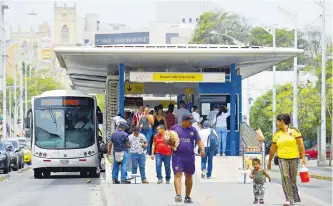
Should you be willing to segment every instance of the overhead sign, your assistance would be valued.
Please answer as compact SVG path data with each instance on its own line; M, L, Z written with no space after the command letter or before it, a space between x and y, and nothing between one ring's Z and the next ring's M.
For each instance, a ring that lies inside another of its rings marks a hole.
M144 94L144 84L142 83L130 83L126 82L125 85L125 93L128 94Z
M221 83L225 82L225 73L221 72L217 73L197 73L175 72L130 72L130 81L133 82L170 82L203 83Z
M124 101L125 106L130 107L136 107L142 105L143 105L143 97L125 97L125 103Z
M194 94L195 93L194 89L188 88L185 89L185 94Z

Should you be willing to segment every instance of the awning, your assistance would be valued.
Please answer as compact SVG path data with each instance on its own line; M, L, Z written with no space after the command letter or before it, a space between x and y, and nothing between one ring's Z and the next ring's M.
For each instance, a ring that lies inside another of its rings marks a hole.
M194 72L200 72L200 68L220 68L227 67L231 64L235 63L239 69L243 79L265 70L271 67L303 53L302 49L283 48L245 47L218 45L194 45L190 44L182 45L172 45L167 44L163 45L118 45L98 47L69 47L55 48L56 55L62 67L66 69L75 89L83 91L87 93L99 93L104 92L107 75L117 74L119 63L125 64L126 72L133 71L137 71L139 67L142 71Z

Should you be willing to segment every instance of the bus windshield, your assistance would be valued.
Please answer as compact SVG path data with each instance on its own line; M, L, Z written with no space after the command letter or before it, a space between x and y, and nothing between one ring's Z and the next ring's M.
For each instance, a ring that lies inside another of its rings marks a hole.
M63 106L61 107L54 107L36 108L34 116L35 118L35 144L39 147L46 149L76 149L89 147L95 143L94 133L95 135L94 117L93 119L94 111L94 107L68 106Z

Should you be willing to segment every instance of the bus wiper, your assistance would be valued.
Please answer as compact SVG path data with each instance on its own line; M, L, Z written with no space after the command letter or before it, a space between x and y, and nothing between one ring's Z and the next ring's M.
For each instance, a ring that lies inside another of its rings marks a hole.
M53 123L56 123L56 119L53 112L52 111L50 107L47 107L47 109L49 112L52 119Z

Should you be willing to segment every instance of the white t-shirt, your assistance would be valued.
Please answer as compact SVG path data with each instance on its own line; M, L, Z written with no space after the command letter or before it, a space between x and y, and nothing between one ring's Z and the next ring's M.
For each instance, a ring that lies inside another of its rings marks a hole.
M213 124L216 124L216 127L227 127L227 119L230 115L230 111L229 109L227 113L223 113L222 111L222 114L220 116L216 117L218 115L216 114L213 120Z
M121 117L119 116L115 116L113 119L116 125L116 126L120 126L119 125L121 122L126 123L127 123L127 121Z
M202 129L199 131L199 135L201 139L204 144L204 147L208 147L210 145L207 145L207 141L210 134L211 134L211 130L212 128L203 128L205 129ZM215 130L213 128L213 133L217 136L217 134Z
M202 118L201 118L199 113L195 112L192 112L193 119L197 122L195 122L191 125L199 132L201 129L198 124L199 123L201 122Z
M178 125L179 124L182 122L182 117L187 114L190 114L189 110L188 110L184 108L181 108L175 111L175 117Z

